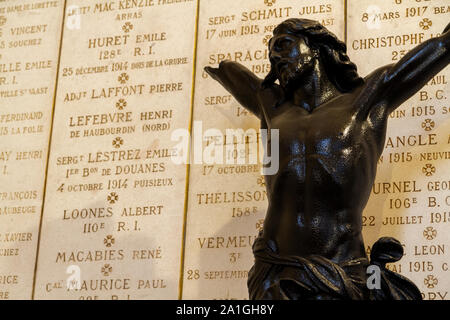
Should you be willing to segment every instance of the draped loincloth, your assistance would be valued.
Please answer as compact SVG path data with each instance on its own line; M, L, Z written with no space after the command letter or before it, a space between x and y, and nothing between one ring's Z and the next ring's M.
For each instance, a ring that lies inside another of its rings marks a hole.
M403 254L403 248L399 242L392 238L381 238L373 245L371 257L371 264L376 265L380 268L381 284L380 289L370 290L367 285L367 269L369 262L367 258L352 259L339 264L319 255L310 255L306 257L292 256L283 256L278 254L275 242L263 238L260 234L253 244L253 251L255 258L255 263L249 272L248 285L250 300L320 300L324 299L355 300L421 300L422 297L417 287L410 281L404 277L385 268L386 263L399 261Z

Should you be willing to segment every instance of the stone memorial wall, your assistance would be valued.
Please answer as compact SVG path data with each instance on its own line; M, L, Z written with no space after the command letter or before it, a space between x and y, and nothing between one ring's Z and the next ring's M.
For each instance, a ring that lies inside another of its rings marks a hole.
M319 21L347 44L347 52L363 78L382 65L396 63L412 48L442 32L450 19L450 7L447 0L296 0L117 0L113 1L61 0L0 0L0 299L248 299L247 285L248 271L253 263L252 244L262 226L267 206L267 196L261 169L261 137L257 118L241 107L235 99L203 71L204 66L216 66L225 59L237 61L263 79L270 69L267 45L276 25L288 18L305 18ZM450 139L449 72L447 67L390 116L385 148L369 202L363 215L364 235L368 255L373 243L381 236L394 236L405 246L405 257L388 268L414 280L426 300L448 300L450 287L449 233L450 219ZM249 134L241 141L227 138L226 131L239 128ZM204 154L214 154L216 161L204 160Z

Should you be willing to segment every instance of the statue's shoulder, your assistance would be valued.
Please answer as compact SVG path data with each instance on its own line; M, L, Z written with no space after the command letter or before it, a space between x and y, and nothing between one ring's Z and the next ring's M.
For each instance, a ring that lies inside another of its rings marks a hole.
M283 102L285 98L284 90L277 84L275 83L268 86L261 85L258 91L257 90L258 100L260 105L265 111L270 113L271 110L273 110Z
M374 89L375 85L377 88L381 85L385 83L387 75L390 69L393 65L394 64L388 64L390 65L386 65L379 67L371 72L366 76L364 78L363 87L366 88L370 89Z

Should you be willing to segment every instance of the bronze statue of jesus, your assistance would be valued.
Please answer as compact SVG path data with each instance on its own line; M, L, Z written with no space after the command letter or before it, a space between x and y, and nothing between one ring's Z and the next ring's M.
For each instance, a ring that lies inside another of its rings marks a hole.
M268 207L263 229L253 247L256 262L249 273L248 286L251 299L421 299L420 291L411 281L385 268L385 263L398 261L404 253L401 244L393 238L380 238L372 248L370 263L367 257L362 235L362 214L369 197L376 173L377 164L384 147L387 124L390 113L418 91L435 75L450 63L450 23L442 35L422 43L409 52L397 63L380 67L364 78L359 76L355 64L350 61L346 53L346 45L318 22L305 19L289 19L277 26L269 43L269 55L271 70L264 80L258 78L242 65L231 61L222 61L218 68L205 67L206 71L237 99L240 104L260 119L262 129L279 129L279 169L276 174L265 176L268 199ZM381 269L381 287L371 290L367 286L367 268L371 263Z

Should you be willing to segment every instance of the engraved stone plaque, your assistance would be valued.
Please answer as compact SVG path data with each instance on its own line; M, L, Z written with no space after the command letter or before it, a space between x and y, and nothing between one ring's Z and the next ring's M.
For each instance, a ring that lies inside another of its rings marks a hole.
M183 292L183 299L248 299L247 284L248 272L253 263L252 245L262 225L267 205L267 197L264 180L261 174L261 162L252 163L248 153L255 149L259 137L259 120L248 112L218 84L203 72L203 67L208 65L216 67L220 61L227 59L241 63L263 79L271 67L268 58L268 42L276 25L289 18L296 17L318 20L341 38L344 39L344 10L343 1L328 1L322 4L312 5L310 1L272 1L254 0L243 3L239 1L220 2L211 0L201 2L199 20L197 71L195 87L193 136L202 135L204 150L213 145L223 149L223 163L191 163L189 186ZM249 134L240 144L237 140L227 139L226 129L241 129ZM194 156L198 156L199 151L194 149Z
M437 75L415 95L390 115L384 153L379 161L376 181L373 187L371 197L364 213L364 235L368 251L375 240L382 236L392 236L401 241L405 248L404 256L400 262L390 265L390 269L411 279L420 289L424 299L448 299L448 291L450 284L448 275L449 259L448 245L450 240L448 232L449 209L449 144L448 95L450 87L448 83L449 73L448 66ZM365 76L379 66L398 62L409 50L423 42L442 33L448 22L448 1L405 1L350 1L348 7L348 53L352 60L358 65L361 76Z
M53 1L37 3L25 1L0 1L0 221L0 299L31 299L32 292L45 181L47 159L57 70L63 8L64 1Z
M184 2L162 1L125 1L78 5L79 1L68 1L61 57L60 77L58 82L46 197L37 270L36 299L174 299L178 298L186 167L170 161L175 143L170 141L172 129L188 128L191 96L196 3L192 1Z

